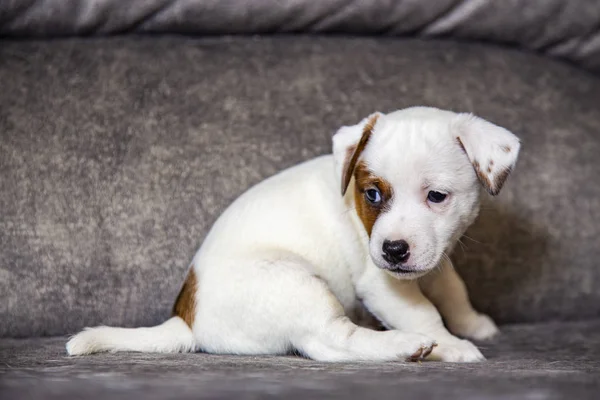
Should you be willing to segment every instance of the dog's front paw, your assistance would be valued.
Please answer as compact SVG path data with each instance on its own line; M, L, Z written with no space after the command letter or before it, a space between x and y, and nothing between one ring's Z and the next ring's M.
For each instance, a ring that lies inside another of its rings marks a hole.
M391 354L397 359L409 361L418 361L423 359L429 355L437 345L434 339L424 335L413 333L401 332L391 330L393 331L382 332L385 336L387 338L384 346L378 345L376 346L384 351L385 357Z
M428 358L430 360L449 362L478 362L485 361L485 358L476 346L467 340L461 340L457 338L457 339L449 341L440 342L438 346L434 349L432 353Z
M484 314L477 313L468 317L450 324L449 328L452 333L458 336L476 340L485 340L490 339L499 333L498 327L490 317Z
M437 345L435 341L429 337L417 334L406 334L408 337L408 341L405 352L401 353L402 357L409 361L415 362L423 359L431 354L434 349Z

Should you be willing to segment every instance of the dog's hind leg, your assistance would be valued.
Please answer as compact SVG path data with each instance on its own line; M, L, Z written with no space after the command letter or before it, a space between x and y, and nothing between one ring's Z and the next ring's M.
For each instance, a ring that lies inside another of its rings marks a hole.
M395 360L410 361L416 361L429 355L435 345L434 340L423 335L403 332L395 330L385 331L376 331L358 326L353 323L345 316L332 316L331 320L315 320L314 330L308 331L293 340L293 344L298 351L310 358L320 361L391 361Z
M425 357L430 353L435 345L434 340L421 334L401 332L397 330L385 331L377 331L359 326L354 323L345 315L343 307L324 281L311 275L300 280L301 284L296 290L288 292L290 297L286 300L297 304L292 309L297 313L290 336L293 347L307 357L320 361L343 361L366 360L371 361L408 360L415 361Z
M384 360L397 360L418 359L428 354L432 349L435 341L423 335L394 331L380 332L357 326L345 314L344 309L325 281L317 276L312 265L301 257L283 252L270 252L247 256L242 260L231 260L204 274L199 293L199 315L194 331L199 348L212 353L249 354L280 354L295 350L309 358L321 361Z

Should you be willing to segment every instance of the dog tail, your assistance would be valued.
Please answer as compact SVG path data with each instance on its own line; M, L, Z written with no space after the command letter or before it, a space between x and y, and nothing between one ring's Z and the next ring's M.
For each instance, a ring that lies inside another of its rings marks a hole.
M103 352L133 351L138 352L173 353L195 351L195 342L192 331L182 318L174 316L162 324L154 327L132 328L119 328L103 326L92 328L87 328L71 338L66 345L68 355L82 355Z

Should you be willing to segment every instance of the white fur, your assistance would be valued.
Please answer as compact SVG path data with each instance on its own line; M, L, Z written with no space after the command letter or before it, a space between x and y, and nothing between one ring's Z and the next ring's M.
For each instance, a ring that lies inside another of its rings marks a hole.
M455 337L445 328L442 317L451 331L465 337L484 339L498 332L491 318L476 312L470 304L464 284L445 255L477 216L480 187L470 159L493 160L499 168L515 165L519 140L507 131L480 119L431 108L417 107L379 116L371 137L361 157L372 171L391 183L395 194L389 210L378 216L370 238L355 211L353 183L344 197L340 193L342 168L349 149L359 141L367 118L357 125L341 128L333 139L334 154L317 158L284 171L253 187L237 199L215 223L192 262L197 279L196 314L191 331L177 316L155 328L124 329L103 327L88 329L73 337L66 346L71 355L120 350L171 352L201 350L213 353L253 354L282 354L296 350L313 359L327 361L358 360L390 360L422 357L434 349L428 358L446 361L481 361L484 357L471 342ZM406 239L411 245L410 273L394 273L381 257L381 246L384 239ZM357 325L363 305L390 330L381 332ZM426 200L429 189L451 193L444 204L431 204ZM514 150L509 154L497 148L507 145ZM465 150L457 142L459 136Z
M160 325L148 328L116 328L103 326L94 328L88 328L71 338L66 347L69 354L89 354L104 351L114 352L123 351L131 351L165 353L188 352L195 350L194 339L191 330L181 318L173 317Z

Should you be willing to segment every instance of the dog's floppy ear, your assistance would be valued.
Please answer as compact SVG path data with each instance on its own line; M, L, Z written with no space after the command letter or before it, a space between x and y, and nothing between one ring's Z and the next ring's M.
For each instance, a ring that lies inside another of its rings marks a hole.
M361 154L368 142L378 119L383 114L376 112L363 119L359 124L352 126L344 126L339 129L333 137L333 152L338 176L341 176L341 193L344 195L350 182L357 162Z
M503 128L470 114L458 114L453 122L452 132L456 135L456 139L467 155L481 183L491 195L497 195L514 167L517 160L520 147L519 139L514 134Z

